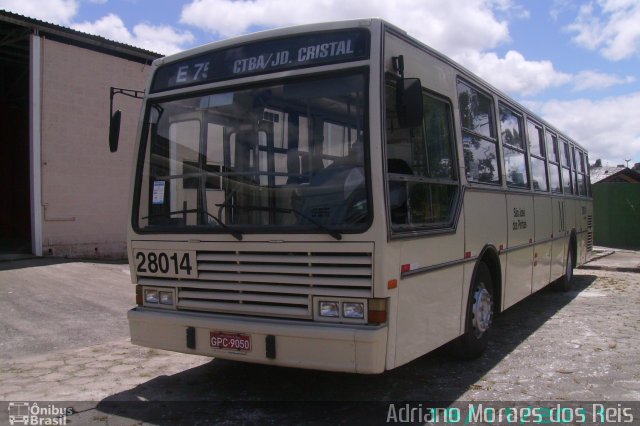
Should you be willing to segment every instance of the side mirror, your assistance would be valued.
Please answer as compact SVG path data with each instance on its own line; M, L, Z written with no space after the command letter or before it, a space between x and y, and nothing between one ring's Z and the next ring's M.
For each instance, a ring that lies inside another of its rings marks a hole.
M113 115L110 120L109 131L109 144L110 152L116 152L118 148L119 137L121 120L121 111L117 110Z
M418 127L422 125L423 115L423 109L422 88L420 79L414 78L401 78L398 82L396 96L399 124L403 127Z

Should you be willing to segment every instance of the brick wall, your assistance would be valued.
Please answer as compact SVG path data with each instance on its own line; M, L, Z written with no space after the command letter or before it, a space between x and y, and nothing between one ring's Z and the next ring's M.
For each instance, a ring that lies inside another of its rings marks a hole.
M43 40L42 111L42 181L43 223L43 254L48 255L74 257L126 258L126 236L134 141L142 101L117 95L114 108L123 110L119 152L112 154L108 150L109 86L145 90L150 66L86 49L49 40Z

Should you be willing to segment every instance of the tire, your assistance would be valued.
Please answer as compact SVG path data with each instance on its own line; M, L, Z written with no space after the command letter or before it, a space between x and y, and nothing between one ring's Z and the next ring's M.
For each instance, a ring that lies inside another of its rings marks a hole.
M460 359L469 360L475 359L481 356L486 349L489 341L490 328L492 324L494 309L493 294L494 296L494 287L489 268L484 262L480 262L477 267L473 284L471 287L466 312L466 322L465 333L456 339L452 345L452 349L453 355Z
M553 285L554 290L562 292L567 292L571 290L573 277L573 271L575 266L573 260L573 250L571 242L569 245L567 256L567 261L565 265L565 272L563 276L556 281Z

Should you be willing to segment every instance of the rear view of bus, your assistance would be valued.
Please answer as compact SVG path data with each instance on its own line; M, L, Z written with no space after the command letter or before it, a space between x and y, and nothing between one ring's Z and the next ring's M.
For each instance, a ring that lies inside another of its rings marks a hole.
M539 180L528 178L533 165L522 125L527 116L547 132L547 125L487 89L452 63L385 22L376 19L313 25L270 31L215 43L155 61L139 126L128 247L137 306L128 313L132 343L149 347L262 364L374 374L399 366L458 337L462 352L475 357L483 351L493 315L561 276L570 277L574 266L586 260L589 200L548 192L539 194ZM494 111L490 126L497 124L495 111L505 103L520 122L518 186L512 188L502 133L493 130L477 140L478 152L471 152L463 126L482 121L456 117L460 98L469 101L475 115L485 107ZM566 160L567 176L585 177L586 152L571 144L582 160ZM500 155L475 161L488 146ZM491 102L477 103L483 89ZM550 160L541 157L540 166L546 170ZM474 182L474 175L492 177Z

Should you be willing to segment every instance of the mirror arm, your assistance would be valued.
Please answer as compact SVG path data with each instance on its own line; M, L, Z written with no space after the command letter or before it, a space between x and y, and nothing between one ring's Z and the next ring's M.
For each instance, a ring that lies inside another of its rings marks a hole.
M110 108L109 115L110 113L109 124L109 146L111 152L116 152L119 138L120 117L120 113L119 109L114 115L113 108L113 102L115 95L119 94L138 99L143 99L145 92L136 90L120 88L111 86L110 89Z
M130 97L138 99L143 99L145 92L131 89L127 89L115 87L111 86L110 89L110 119L113 115L113 100L116 94L121 94Z

